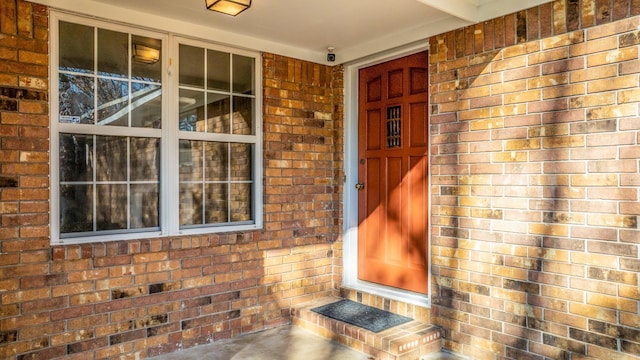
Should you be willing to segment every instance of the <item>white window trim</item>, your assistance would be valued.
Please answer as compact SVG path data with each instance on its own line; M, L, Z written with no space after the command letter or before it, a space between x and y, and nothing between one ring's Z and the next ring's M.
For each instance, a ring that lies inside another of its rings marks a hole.
M188 39L176 34L169 34L161 30L142 29L135 26L98 20L51 10L50 17L50 180L50 241L52 245L77 244L174 236L259 230L263 228L262 111L262 60L260 52L240 49L231 46L224 46L203 40ZM162 57L164 68L161 79L163 95L162 110L163 116L161 129L135 128L101 127L100 135L110 135L150 137L159 137L162 143L160 154L161 158L159 208L160 231L135 231L113 234L100 234L60 238L59 145L59 132L91 134L96 130L83 132L83 126L77 125L61 124L58 120L59 106L58 77L59 71L58 54L59 42L58 33L60 20L91 26L161 39L163 44ZM255 136L191 133L187 136L194 139L201 140L250 143L254 144L252 201L253 211L253 224L203 226L195 228L179 229L179 183L178 178L179 156L179 137L175 121L178 117L178 51L180 43L193 45L255 58L255 103L254 116Z

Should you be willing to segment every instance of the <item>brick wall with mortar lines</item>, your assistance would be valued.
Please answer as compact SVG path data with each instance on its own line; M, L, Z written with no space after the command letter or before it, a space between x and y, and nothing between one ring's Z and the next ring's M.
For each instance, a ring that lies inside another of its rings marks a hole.
M538 7L433 37L430 41L432 162L433 244L432 250L434 303L431 319L446 329L445 347L477 359L638 359L640 353L639 278L640 150L639 83L640 1L560 0Z
M333 269L341 264L333 258L340 248L340 189L334 182L340 178L341 160L331 154L341 153L341 108L334 101L340 99L342 89L332 89L332 85L341 85L341 70L268 54L264 55L264 150L265 154L264 231L165 238L66 246L50 246L48 234L49 163L48 70L48 8L21 0L0 0L0 359L49 359L61 357L71 359L142 358L287 323L293 305L335 292Z

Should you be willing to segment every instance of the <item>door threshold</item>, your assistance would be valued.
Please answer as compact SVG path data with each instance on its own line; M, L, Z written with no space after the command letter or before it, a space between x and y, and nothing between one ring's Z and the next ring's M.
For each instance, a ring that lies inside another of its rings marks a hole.
M429 308L431 307L431 299L430 295L426 295L377 284L359 280L358 281L343 284L343 287L352 290L363 292L392 300L394 300L417 306Z

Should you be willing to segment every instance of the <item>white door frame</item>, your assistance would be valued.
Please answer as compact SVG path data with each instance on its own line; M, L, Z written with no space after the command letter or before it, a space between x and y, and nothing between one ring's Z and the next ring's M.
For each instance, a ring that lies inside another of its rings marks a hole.
M431 307L431 246L428 247L428 282L429 295L420 294L359 280L357 275L358 269L358 195L354 185L358 182L358 102L359 69L420 52L428 50L430 42L426 39L400 48L382 53L351 63L345 64L344 78L345 94L344 101L345 117L344 166L346 175L343 196L344 215L343 224L343 286L357 291L361 291L386 298L420 306ZM430 203L429 195L429 218L431 218ZM431 243L431 234L428 230L429 243ZM431 184L429 171L429 190Z

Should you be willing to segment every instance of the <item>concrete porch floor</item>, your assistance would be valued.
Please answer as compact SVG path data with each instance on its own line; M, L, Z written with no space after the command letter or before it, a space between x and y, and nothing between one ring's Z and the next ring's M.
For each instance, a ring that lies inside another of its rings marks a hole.
M223 340L213 343L154 357L153 360L199 360L203 359L212 360L323 360L367 360L374 359L367 355L354 350L336 342L325 339L303 329L293 326L284 326L230 339ZM462 360L448 353L441 352L436 354L432 354L420 360Z

